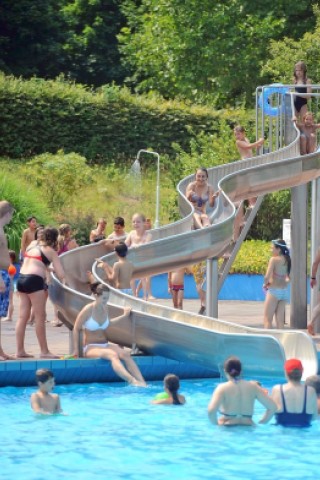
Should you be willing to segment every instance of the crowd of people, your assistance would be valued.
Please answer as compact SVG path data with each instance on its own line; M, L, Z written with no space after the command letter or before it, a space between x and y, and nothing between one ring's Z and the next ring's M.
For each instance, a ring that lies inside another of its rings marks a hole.
M214 424L226 426L236 425L253 426L254 403L257 399L265 408L265 412L258 423L268 423L274 415L277 424L284 426L307 427L317 416L320 405L320 378L315 376L302 383L303 366L298 358L285 361L284 370L287 380L286 385L275 385L270 395L256 382L243 379L241 361L234 356L225 360L224 371L227 381L216 388L208 405L209 420ZM4 353L0 339L0 360L33 357L25 349L25 335L27 324L33 322L40 350L40 358L49 359L59 358L49 350L46 333L46 308L50 272L54 271L60 281L65 284L66 276L60 258L62 254L78 247L69 224L62 224L58 229L39 225L35 216L27 218L27 227L22 233L20 253L20 271L16 286L19 297L19 314L16 326L16 357ZM85 358L102 358L110 361L113 370L121 379L135 386L147 386L142 373L128 350L108 341L107 330L110 324L123 321L130 316L131 308L124 308L122 314L111 318L108 307L109 291L107 286L91 281L91 287L94 300L79 312L73 329L74 345L73 356L79 356L82 348ZM106 262L98 261L109 283L127 295L138 296L140 288L144 300L153 299L150 276L137 280L133 279L134 266L127 258L128 249L135 248L152 241L151 224L141 213L135 213L132 219L132 230L127 234L123 217L114 218L112 234L106 235L106 218L99 218L89 237L90 243L115 241L116 262L111 266ZM274 317L277 329L284 328L288 284L290 280L291 259L289 250L284 239L272 240L272 255L268 264L263 286L266 294L264 313L264 328L271 329ZM315 121L313 113L308 110L308 99L312 91L305 63L300 61L295 65L293 81L296 95L294 101L295 113L292 120L300 131L300 150L302 155L313 153L317 146L316 132L320 127ZM12 322L13 310L13 282L16 254L9 250L3 227L9 223L14 213L14 208L9 202L2 200L0 206L0 319ZM193 229L204 229L212 224L208 208L215 209L221 193L210 184L208 169L199 166L184 195L193 207ZM59 396L52 393L54 385L54 375L48 369L35 372L39 390L31 396L31 404L34 412L47 414L62 413ZM164 380L164 396L154 399L151 403L163 405L184 405L187 399L179 393L180 383L178 377L169 373ZM265 144L263 138L250 142L243 127L239 125L234 128L235 143L242 161L251 157ZM168 290L172 297L174 309L183 309L185 267L168 272ZM192 267L201 303L199 314L205 314L206 273L204 261ZM238 238L244 221L244 204L238 202L233 241ZM310 284L313 289L317 282L316 277L320 259L320 249L313 263ZM320 314L320 304L314 310L308 332L314 336L316 322ZM247 208L253 209L257 198L247 198ZM80 331L84 332L83 345L80 345ZM55 317L54 326L62 325L59 319Z

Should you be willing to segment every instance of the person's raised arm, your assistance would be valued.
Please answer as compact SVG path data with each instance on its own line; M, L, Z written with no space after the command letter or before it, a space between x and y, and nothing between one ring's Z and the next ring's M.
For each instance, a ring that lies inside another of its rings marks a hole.
M211 422L212 423L216 425L218 424L217 418L217 414L220 406L223 400L223 393L224 387L223 385L219 385L214 391L211 399L208 406L208 415Z
M213 188L210 184L208 189L209 197L209 203L210 207L213 207L215 203L216 199L219 195L220 192L218 191L216 192L215 193Z
M111 319L110 320L111 323L114 323L123 319L130 316L130 315L132 308L130 307L124 307L123 310L123 314L120 315Z
M237 140L236 142L236 146L241 149L248 150L250 149L259 147L263 145L264 141L264 139L263 138L259 138L256 142L251 143L244 140Z
M186 193L186 198L190 201L192 201L191 198L194 193L193 189L194 185L194 182L192 182L187 186Z

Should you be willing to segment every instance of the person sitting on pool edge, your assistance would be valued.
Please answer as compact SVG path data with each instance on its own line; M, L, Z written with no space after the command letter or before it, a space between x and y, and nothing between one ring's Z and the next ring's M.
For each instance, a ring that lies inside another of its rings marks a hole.
M256 382L241 379L242 366L240 360L236 357L229 357L224 364L224 371L228 381L217 386L208 405L208 413L210 421L215 425L230 426L238 425L247 426L254 426L252 418L254 411L254 405L256 399L267 408L259 423L267 423L273 416L277 408L276 404L264 391ZM217 415L219 412L221 415L218 420Z
M310 426L312 421L316 419L318 414L317 405L317 398L315 390L310 386L301 384L301 380L303 372L303 367L301 361L293 358L286 361L284 365L285 374L288 381L285 385L277 385L273 387L271 396L276 403L278 407L276 415L277 424L288 427L305 427Z
M58 414L62 412L59 395L51 393L55 385L55 381L54 376L52 371L48 369L38 369L36 372L36 380L39 387L38 391L32 394L30 399L32 408L35 413L48 415L53 414Z
M153 404L168 405L182 405L186 403L186 400L184 396L178 393L179 387L180 389L180 384L179 377L173 374L167 374L164 378L164 388L165 392L157 395L152 402Z
M318 415L320 412L320 375L313 375L306 378L305 385L312 387L315 389L317 397L317 401Z
M115 373L122 379L132 385L137 386L146 387L146 383L142 375L138 366L130 355L130 351L117 345L109 342L107 336L107 330L111 323L119 321L130 315L131 307L123 307L123 314L111 319L109 315L108 303L110 292L109 288L105 285L97 283L92 283L90 287L95 297L94 301L84 306L77 316L73 329L74 349L73 356L79 357L79 349L80 331L84 329L84 345L83 349L84 357L89 358L100 358L109 361Z

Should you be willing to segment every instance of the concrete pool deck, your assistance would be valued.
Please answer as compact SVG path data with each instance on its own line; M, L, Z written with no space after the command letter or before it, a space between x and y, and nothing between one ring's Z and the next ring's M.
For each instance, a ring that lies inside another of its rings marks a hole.
M35 357L31 359L20 359L12 361L0 362L0 386L13 385L31 385L34 381L34 371L38 368L53 368L58 383L108 381L118 381L109 364L110 363L100 359L96 360L81 359L73 360L45 360L39 358L39 349L33 325L27 325L25 343L26 351ZM146 379L161 379L169 370L184 378L217 376L220 372L213 372L201 367L159 357L137 356L136 360ZM253 327L262 327L263 321L263 302L247 301L233 301L228 300L219 302L219 319ZM47 336L49 348L52 353L61 356L69 354L69 331L65 326L55 327L51 323L54 318L53 304L48 300L47 307ZM15 327L18 316L18 295L14 294L14 308L13 322L1 322L1 333L2 345L6 353L14 354L16 350L15 343ZM184 302L184 309L191 312L197 313L200 306L199 300L187 299ZM172 307L172 299L158 299L153 302ZM320 335L313 337L319 351L320 349ZM290 315L290 306L287 306L286 316L288 320ZM289 329L288 324L284 328Z
M263 302L249 301L234 301L227 300L223 301L219 301L219 313L218 318L243 325L260 328L263 326ZM51 322L54 318L54 313L53 306L50 299L47 304L47 325L46 323L48 344L51 351L55 354L61 356L69 353L69 330L64 326L58 327L54 327ZM14 354L16 350L15 343L15 327L18 316L18 295L14 294L14 301L15 308L12 322L1 322L1 331L2 345L6 353ZM39 351L34 329L34 326L27 326L25 343L27 352L38 357ZM190 300L186 299L184 302L184 310L197 313L200 306L199 300ZM158 299L153 302L167 306L172 306L172 301L168 299ZM286 317L289 321L290 313L290 306L286 306ZM316 335L314 339L320 349L320 335ZM284 328L289 329L288 324Z

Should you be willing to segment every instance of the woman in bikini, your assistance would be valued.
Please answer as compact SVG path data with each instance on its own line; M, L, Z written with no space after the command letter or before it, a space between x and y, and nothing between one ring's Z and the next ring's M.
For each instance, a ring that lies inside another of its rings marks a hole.
M265 276L263 288L267 290L264 311L264 327L271 329L273 317L275 314L276 325L278 329L284 328L285 314L285 307L287 300L287 288L291 267L291 259L285 240L279 239L272 241L272 257L269 261L267 271Z
M136 386L146 386L144 379L138 367L131 356L129 351L115 344L109 344L107 337L107 329L111 322L116 322L129 315L130 315L131 307L124 308L124 314L109 320L108 308L109 292L108 287L102 284L94 283L91 288L95 296L95 301L85 306L78 315L73 330L74 346L74 355L79 357L79 332L84 328L84 347L83 351L86 358L101 358L110 361L113 369L120 378L129 383Z
M208 413L210 421L214 424L224 426L232 426L236 425L249 426L255 425L252 419L254 411L254 404L256 399L267 409L258 423L266 423L271 419L277 408L276 404L264 391L256 382L243 380L241 377L242 366L240 360L236 357L229 357L224 364L224 371L228 382L220 384L214 391L208 407ZM218 419L218 413L220 413L220 417Z
M35 328L38 341L40 348L40 358L59 358L51 353L48 348L46 336L45 320L46 316L45 307L47 298L46 289L46 275L49 265L52 263L54 270L60 281L65 282L65 274L56 251L58 234L57 229L47 227L41 233L41 238L38 244L31 244L25 253L23 262L17 284L17 289L19 293L19 300L20 304L19 317L16 327L17 358L33 357L25 351L24 343L26 326L32 309L35 320Z
M206 204L209 203L210 207L213 207L216 199L219 194L219 192L214 193L214 189L208 182L208 172L206 168L201 167L196 170L195 181L191 182L188 186L186 190L186 195L187 199L191 202L194 208L194 228L199 229L210 226L210 221L208 216L206 212Z
M132 223L133 229L128 235L124 243L130 248L137 247L141 245L149 242L152 240L152 236L146 228L146 218L141 214L135 213L132 218ZM143 278L141 281L143 292L143 296L144 300L147 300L147 278ZM138 294L135 280L131 280L131 285L132 291L135 297Z

